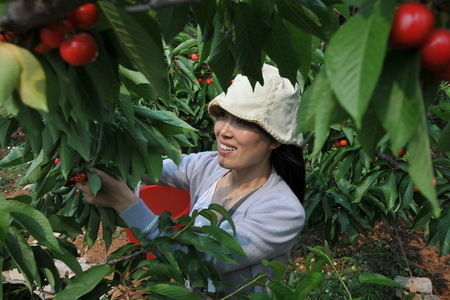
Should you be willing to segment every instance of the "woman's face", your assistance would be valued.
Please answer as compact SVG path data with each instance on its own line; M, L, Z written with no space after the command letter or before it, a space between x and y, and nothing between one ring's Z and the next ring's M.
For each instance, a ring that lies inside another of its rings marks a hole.
M279 144L261 131L255 124L238 118L222 109L219 109L216 116L216 122L214 128L214 132L218 143L219 163L222 167L233 170L259 170L267 172L267 168L270 164L270 159L271 151L276 148Z

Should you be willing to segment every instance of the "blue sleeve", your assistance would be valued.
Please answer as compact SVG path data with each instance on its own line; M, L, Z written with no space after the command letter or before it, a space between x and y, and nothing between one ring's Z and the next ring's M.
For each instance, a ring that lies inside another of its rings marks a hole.
M134 204L124 211L120 215L130 228L134 227L141 231L145 239L152 240L161 235L158 227L159 216L155 215L145 204L142 200L140 200Z

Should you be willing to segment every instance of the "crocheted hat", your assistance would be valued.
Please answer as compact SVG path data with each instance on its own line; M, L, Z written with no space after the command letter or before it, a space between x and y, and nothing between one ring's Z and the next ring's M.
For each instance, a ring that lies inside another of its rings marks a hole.
M255 123L261 127L276 140L283 144L292 144L300 147L303 140L302 134L296 134L297 122L297 113L301 98L298 84L294 87L289 80L280 76L277 68L264 63L262 70L264 85L260 85L258 81L253 89L247 77L242 75L237 75L225 94L221 93L208 104L208 111L213 117L215 116L214 109L218 106L235 116L244 120Z

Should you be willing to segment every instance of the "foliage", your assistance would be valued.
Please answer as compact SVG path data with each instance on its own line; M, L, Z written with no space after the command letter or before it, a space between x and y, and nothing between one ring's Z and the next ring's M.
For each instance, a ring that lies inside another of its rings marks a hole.
M92 246L102 225L104 239L109 246L116 226L126 226L113 210L87 205L70 184L72 174L82 171L87 173L94 193L100 188L99 180L91 170L95 166L122 177L132 189L146 172L154 181L160 177L163 158L168 157L179 163L182 153L209 150L214 146L210 137L211 121L205 111L205 104L227 88L236 72L248 75L253 84L262 83L261 66L265 62L277 65L281 75L298 84L303 92L298 118L298 131L305 133L305 152L309 161L307 208L309 224L323 226L330 242L336 245L340 231L348 233L353 241L380 219L395 222L399 216L410 223L412 229L426 228L429 246L439 244L441 254L450 253L449 238L448 177L450 141L448 95L450 88L421 68L418 51L399 52L388 45L388 37L396 2L387 0L347 0L207 1L149 11L128 12L135 5L125 0L112 2L104 0L95 2L101 12L100 22L90 32L98 43L99 52L96 62L76 67L63 63L56 50L43 54L34 52L39 24L28 32L18 34L12 43L0 42L1 81L0 86L0 145L6 146L12 132L20 126L26 132L27 142L0 161L0 168L32 162L21 184L32 184L32 197L2 200L0 235L3 269L18 267L28 280L28 287L41 286L47 281L58 291L66 284L56 275L54 266L32 259L39 255L49 261L55 257L63 260L81 277L81 272L69 243L53 237L53 230L73 238L85 229L85 244ZM299 296L299 287L314 286L323 279L317 274L313 273L291 291L278 281L269 283L274 293ZM449 28L448 14L432 1L431 5L439 16L437 26ZM106 267L100 267L83 276L100 278L111 270ZM0 4L0 15L5 13L10 20L16 17L3 0ZM27 246L26 237L34 234L44 248ZM337 148L330 142L345 137L349 142L349 146ZM66 293L77 292L79 283L74 280ZM402 159L394 156L402 148L408 153ZM167 291L167 285L161 283L152 290ZM199 82L198 78L213 79L212 83ZM26 15L31 18L34 11L30 8ZM191 53L199 54L199 59L192 59ZM95 282L99 288L104 282L99 280ZM26 261L17 255L25 253ZM35 218L34 224L26 216Z

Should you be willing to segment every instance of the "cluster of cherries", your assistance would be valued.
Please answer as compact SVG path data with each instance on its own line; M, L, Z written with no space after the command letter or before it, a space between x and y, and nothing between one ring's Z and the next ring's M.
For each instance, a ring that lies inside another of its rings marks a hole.
M66 15L62 20L42 26L38 31L38 35L40 42L33 50L38 53L46 53L55 49L59 49L60 57L66 62L72 65L77 66L84 65L95 61L98 54L97 44L92 35L85 31L77 32L77 30L90 30L96 25L99 19L99 13L97 7L92 2L79 7Z
M197 82L201 84L203 83L207 83L205 84L209 85L214 82L214 79L211 77L206 78L202 77L197 77ZM199 57L197 53L192 53L189 57L190 59L195 61L199 59Z
M348 144L348 140L346 139L337 139L335 140L334 141L334 145L338 148L342 147L346 147Z
M0 42L14 43L16 37L14 33L10 31L6 31L6 32L0 34Z
M424 69L431 71L438 79L443 80L450 81L450 31L444 28L439 28L435 27L435 18L433 12L426 6L422 4L414 2L407 2L400 5L396 11L392 25L390 35L389 42L392 47L398 50L403 51L414 49L418 49L420 53L421 65Z

